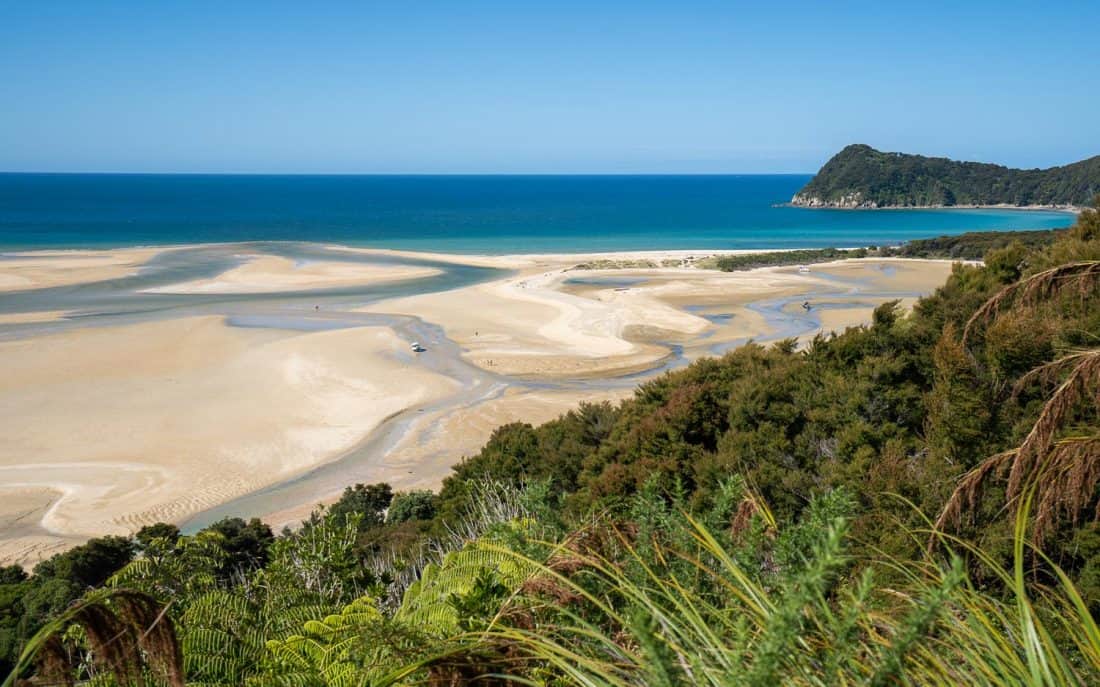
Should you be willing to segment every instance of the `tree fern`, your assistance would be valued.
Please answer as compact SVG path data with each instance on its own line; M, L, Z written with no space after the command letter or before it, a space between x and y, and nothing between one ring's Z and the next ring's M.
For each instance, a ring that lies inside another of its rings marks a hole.
M301 632L281 640L271 640L266 644L274 668L271 672L280 684L318 684L327 687L351 687L361 682L361 666L355 659L355 649L359 648L363 637L371 628L383 623L383 617L370 597L363 597L346 606L338 613L330 615L321 620L312 620L305 623ZM269 674L256 682L272 681L273 676Z
M394 614L394 620L422 628L433 634L444 636L457 631L459 618L454 603L454 598L470 593L481 579L490 574L507 589L516 589L534 571L532 567L489 540L477 540L459 550L448 553L440 564L430 564L422 572L421 578L407 588L401 605Z
M166 602L175 601L177 606L185 605L191 597L213 589L217 586L217 572L229 557L223 547L224 537L216 531L203 531L193 536L181 537L176 542L163 538L156 538L147 543L141 556L132 561L108 580L108 585L142 590Z

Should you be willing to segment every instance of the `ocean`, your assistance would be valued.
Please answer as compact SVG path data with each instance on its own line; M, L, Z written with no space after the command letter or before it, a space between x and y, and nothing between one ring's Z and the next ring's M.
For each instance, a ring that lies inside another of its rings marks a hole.
M918 238L980 230L1042 229L1069 226L1074 217L1060 212L997 210L895 210L873 211L813 210L780 206L810 179L809 175L646 176L293 176L267 175L9 174L0 174L0 245L1 249L81 248L244 241L306 241L426 251L491 254L676 249L742 249L882 245Z

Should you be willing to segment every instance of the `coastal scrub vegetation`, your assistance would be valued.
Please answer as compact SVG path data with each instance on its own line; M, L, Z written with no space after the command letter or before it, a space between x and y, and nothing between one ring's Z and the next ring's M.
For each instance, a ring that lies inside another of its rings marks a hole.
M809 183L794 196L792 204L813 207L900 207L980 205L1036 206L1085 206L1100 190L1100 156L1054 168L1024 170L983 163L954 161L949 159L880 151L863 144L854 144L846 147L827 162Z
M231 519L187 535L160 523L130 538L102 537L38 564L31 575L16 567L0 569L0 655L8 684L380 685L956 685L1084 685L1100 683L1100 215L1090 211L1048 243L1013 242L988 251L982 265L956 264L947 283L905 313L894 302L876 308L872 323L805 343L751 344L646 382L621 404L585 404L540 427L517 422L497 428L481 451L457 464L438 492L393 493L388 485L355 485L296 529L275 535L260 522Z
M873 246L853 248L838 248L834 247L695 256L654 260L596 260L577 264L571 269L584 270L679 268L693 267L731 272L765 267L823 263L856 258L917 258L979 261L992 250L1012 244L1018 244L1027 248L1039 248L1050 244L1066 230L1050 230L969 232L963 234L911 240L896 246Z
M911 258L979 261L992 250L1005 247L1010 244L1031 249L1044 247L1052 243L1065 230L1035 230L1031 231L1005 231L971 232L958 235L912 240L898 246L873 246L850 249L825 248L722 255L697 260L694 264L701 268L717 269L728 272L754 269L759 267L822 263L848 259L869 258Z

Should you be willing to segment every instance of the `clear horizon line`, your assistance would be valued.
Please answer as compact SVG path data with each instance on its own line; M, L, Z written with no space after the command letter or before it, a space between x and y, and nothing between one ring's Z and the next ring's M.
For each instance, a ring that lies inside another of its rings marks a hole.
M342 177L546 177L717 177L740 176L812 176L817 172L236 172L176 172L114 171L46 171L0 170L0 176L30 175L47 176L225 176Z

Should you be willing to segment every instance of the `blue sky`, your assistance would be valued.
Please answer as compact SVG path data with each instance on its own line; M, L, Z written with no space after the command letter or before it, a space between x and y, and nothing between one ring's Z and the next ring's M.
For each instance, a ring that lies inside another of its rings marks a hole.
M259 172L286 173L628 173L811 172L846 143L1030 167L1056 165L1100 153L1100 2L731 2L506 2L395 0L384 2L111 2L0 0L0 171Z

